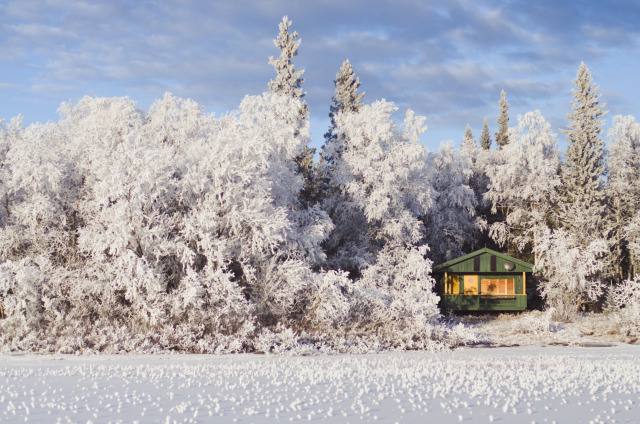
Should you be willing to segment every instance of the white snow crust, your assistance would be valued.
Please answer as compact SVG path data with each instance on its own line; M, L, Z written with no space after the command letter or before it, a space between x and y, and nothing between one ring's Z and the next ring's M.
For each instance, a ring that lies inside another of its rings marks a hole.
M319 422L354 423L371 422L436 423L459 422L546 423L582 422L587 423L638 422L640 415L640 346L618 345L611 347L549 347L473 348L434 353L404 352L364 355L309 356L305 357L258 355L211 356L203 355L109 355L99 356L43 355L0 355L0 423L40 422L183 423L220 422L266 423L277 422Z

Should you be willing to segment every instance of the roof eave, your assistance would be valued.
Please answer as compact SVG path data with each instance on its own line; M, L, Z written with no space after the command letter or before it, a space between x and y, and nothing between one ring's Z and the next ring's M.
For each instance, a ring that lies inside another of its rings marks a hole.
M513 257L509 255L498 252L485 247L472 252L467 254L450 260L434 266L433 271L439 271L443 269L472 258L481 254L486 253L492 254L500 257L504 259L517 264L524 268L529 269L524 272L533 272L534 265L529 263Z

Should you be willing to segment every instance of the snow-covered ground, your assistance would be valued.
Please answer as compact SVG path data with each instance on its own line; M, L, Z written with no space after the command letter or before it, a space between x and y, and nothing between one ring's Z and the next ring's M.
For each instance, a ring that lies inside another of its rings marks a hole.
M547 423L558 422L638 422L640 418L640 346L618 345L604 348L554 347L477 348L435 353L413 352L379 354L295 357L254 355L216 356L171 355L153 356L72 356L0 355L0 422L259 422L384 422L527 422Z
M580 313L570 322L558 322L551 319L551 311L544 312L533 310L520 313L507 313L488 315L474 315L452 316L448 317L451 324L462 323L469 332L473 334L478 343L494 347L540 345L562 345L569 346L602 345L623 343L632 344L639 344L637 329L629 333L621 326L616 314L608 313Z

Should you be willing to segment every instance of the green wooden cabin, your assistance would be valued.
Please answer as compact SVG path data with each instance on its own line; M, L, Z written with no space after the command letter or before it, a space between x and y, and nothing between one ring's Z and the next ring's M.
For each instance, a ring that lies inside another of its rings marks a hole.
M434 271L439 283L442 309L453 311L520 311L527 309L527 274L531 274L533 270L533 265L505 254L487 248L483 248L465 255L455 258L434 267Z

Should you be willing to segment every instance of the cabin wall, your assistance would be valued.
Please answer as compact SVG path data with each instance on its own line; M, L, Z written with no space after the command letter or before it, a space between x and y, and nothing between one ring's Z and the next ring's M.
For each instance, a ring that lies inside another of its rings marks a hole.
M461 273L446 273L447 277L451 282L457 278L460 282L450 285L456 288L458 290L451 294L462 294L465 292L464 275L478 275L478 288L480 285L480 281L484 278L496 278L496 279L508 277L513 278L514 282L514 288L515 294L524 294L524 286L522 273L517 274L513 273L473 273L475 272ZM443 281L437 286L442 288L442 294L445 294L447 285L447 281L444 280L444 274L440 277Z
M526 295L516 295L505 299L479 296L466 296L462 295L456 296L451 296L447 295L442 297L441 304L441 308L445 310L458 311L522 311L527 309L527 300Z
M522 273L489 273L467 272L460 272L450 273L442 274L439 279L440 283L441 307L446 310L471 311L519 311L527 309L527 295L524 291L523 277ZM503 278L508 277L513 278L515 295L491 296L484 296L479 294L473 295L465 295L464 278L465 275L478 275L478 287L482 286L480 282L482 278ZM452 281L459 278L459 284L455 285L458 293L450 294L445 293L447 285L446 278Z

